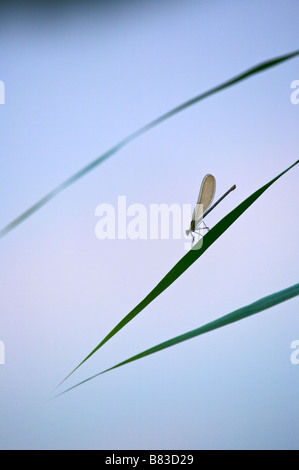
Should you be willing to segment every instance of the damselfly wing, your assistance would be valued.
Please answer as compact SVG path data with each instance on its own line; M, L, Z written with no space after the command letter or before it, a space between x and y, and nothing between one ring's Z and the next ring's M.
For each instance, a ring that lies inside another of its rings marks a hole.
M192 218L191 225L194 226L193 231L203 217L203 215L211 205L215 195L216 187L216 180L214 176L208 173L203 179L201 185L196 205L194 209Z

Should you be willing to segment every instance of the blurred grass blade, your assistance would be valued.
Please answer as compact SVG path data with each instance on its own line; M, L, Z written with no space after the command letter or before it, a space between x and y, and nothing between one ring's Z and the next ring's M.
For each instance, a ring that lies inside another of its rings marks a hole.
M27 210L2 229L0 231L0 238L3 237L33 214L40 209L57 195L98 166L111 156L116 153L133 140L150 130L164 121L202 100L212 95L238 83L258 73L265 71L270 68L299 55L299 50L268 60L253 67L231 79L191 99L159 117L122 140L110 149L79 171L59 185Z
M278 179L293 167L299 163L299 159L297 161L246 199L216 224L203 238L202 246L198 249L197 248L201 242L200 241L179 261L157 285L139 304L116 325L97 346L93 349L91 353L87 355L77 367L71 371L59 385L60 385L87 360L111 338L118 332L166 289L192 265L237 219L244 212Z
M296 284L279 292L274 293L255 302L247 306L243 307L217 319L205 325L173 338L144 351L125 360L99 373L92 376L69 388L56 396L59 396L95 378L107 372L129 363L145 357L170 347L195 337L228 325L270 308L280 303L299 295L299 283Z

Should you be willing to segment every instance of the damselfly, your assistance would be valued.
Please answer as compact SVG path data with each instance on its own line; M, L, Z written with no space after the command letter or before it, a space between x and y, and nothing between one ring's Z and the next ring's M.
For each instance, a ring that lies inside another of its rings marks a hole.
M236 185L233 185L215 204L211 206L215 195L216 187L216 180L214 176L208 173L203 179L201 185L197 202L193 212L192 219L190 224L190 228L186 232L186 236L191 234L192 238L192 243L194 243L194 234L200 234L199 229L202 222L204 225L203 229L210 230L203 221L204 217L214 209L228 194L236 188Z

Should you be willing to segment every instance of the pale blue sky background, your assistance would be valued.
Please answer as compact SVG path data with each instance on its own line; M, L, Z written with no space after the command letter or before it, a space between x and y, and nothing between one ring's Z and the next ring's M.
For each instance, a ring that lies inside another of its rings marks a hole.
M207 218L210 227L251 193L298 159L299 105L291 104L291 82L299 78L299 59L294 59L188 109L135 141L62 194L0 241L1 265L0 338L6 345L6 364L0 366L0 449L273 449L298 448L299 426L298 393L299 366L291 365L291 341L299 339L297 298L263 313L106 374L54 401L46 402L55 386L160 280L185 253L183 240L98 240L95 235L95 208L102 203L116 204L119 194L127 197L128 204L175 203L194 204L202 177L209 172L217 178L217 197L235 183L238 188ZM262 61L298 49L298 1L183 1L135 1L89 4L83 9L78 2L60 9L17 7L0 11L0 78L6 85L6 104L0 106L0 228L8 223L47 192L130 133L175 106ZM298 282L298 167L278 181L177 281L97 353L68 381L69 386L153 345L201 325L267 295Z

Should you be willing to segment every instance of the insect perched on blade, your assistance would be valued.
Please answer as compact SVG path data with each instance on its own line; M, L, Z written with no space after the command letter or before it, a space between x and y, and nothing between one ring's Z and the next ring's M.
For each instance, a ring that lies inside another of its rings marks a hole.
M199 228L200 224L203 222L204 226L203 229L209 230L202 219L215 208L228 194L236 188L236 185L234 185L211 207L215 194L216 188L216 180L214 176L208 173L203 179L201 185L197 202L193 212L192 219L190 224L190 228L186 232L186 236L191 234L192 238L192 243L194 243L194 235L195 233L200 235Z

